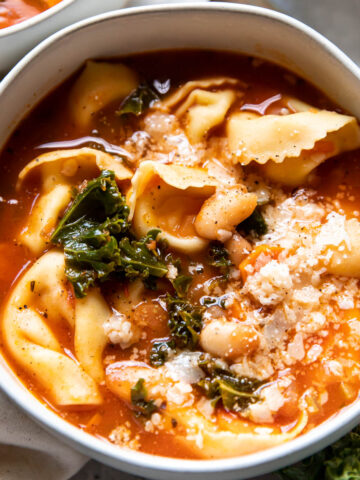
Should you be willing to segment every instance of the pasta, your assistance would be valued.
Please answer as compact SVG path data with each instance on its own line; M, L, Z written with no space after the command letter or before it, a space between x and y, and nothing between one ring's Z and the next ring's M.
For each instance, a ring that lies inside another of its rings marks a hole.
M40 174L42 184L40 196L34 206L28 221L21 235L21 240L33 253L38 254L45 248L47 241L57 222L57 218L61 215L68 204L72 195L71 178L77 175L79 171L89 174L93 171L110 169L115 172L117 180L125 180L132 177L132 171L123 164L121 160L109 154L87 147L80 149L64 150L47 153L38 157L31 162L20 172L17 184L19 190L30 175Z
M248 113L239 113L232 116L229 121L228 126L229 144L235 158L244 165L248 165L252 161L264 165L264 173L270 180L291 186L296 186L304 182L311 171L327 159L341 152L358 148L360 144L360 131L355 118L328 111L306 111L285 115L272 115L260 116ZM280 143L277 138L281 138Z
M203 140L207 133L214 127L220 124L224 121L227 112L237 96L241 96L240 92L235 93L233 89L224 89L214 92L209 91L210 88L219 87L223 87L227 85L237 85L241 84L237 79L223 77L200 81L192 81L188 82L174 94L164 102L163 108L167 108L177 106L176 115L179 117L185 117L185 128L187 135L192 143L197 143ZM198 87L203 87L207 89L200 88Z
M74 123L81 128L87 127L96 113L114 100L122 100L130 94L138 85L138 78L135 72L124 65L101 62L88 61L84 70L74 85L70 96L69 103L70 113Z
M207 244L205 238L199 237L191 226L192 222L191 218L197 215L196 206L201 204L215 192L217 181L209 176L205 170L194 168L171 165L173 166L164 165L153 162L143 162L132 180L132 189L129 195L129 203L135 231L140 235L146 234L150 229L161 227L163 236L175 249L185 252L202 250ZM186 217L190 217L189 227L182 235L177 235L175 231L171 231L171 226L186 221ZM174 217L174 210L167 208L162 216L160 212L160 205L183 205L183 209L179 210ZM157 188L154 184L159 177L161 181ZM157 217L152 213L156 210L158 212ZM190 192L190 200L186 204L189 193ZM181 193L185 190L185 195Z
M19 127L1 153L0 242L1 353L24 386L63 419L109 443L152 454L191 459L216 459L250 454L280 445L306 433L358 401L360 389L360 248L360 139L358 122L312 87L272 64L224 52L172 51L144 54L110 62L92 60L40 105Z
M5 341L12 354L24 368L37 378L51 398L58 405L92 405L101 403L101 397L95 382L83 370L79 365L63 353L60 345L44 318L55 324L60 322L63 317L71 327L74 323L74 315L65 286L64 261L63 255L59 252L50 252L37 261L21 280L14 291L5 309L5 320L3 325Z

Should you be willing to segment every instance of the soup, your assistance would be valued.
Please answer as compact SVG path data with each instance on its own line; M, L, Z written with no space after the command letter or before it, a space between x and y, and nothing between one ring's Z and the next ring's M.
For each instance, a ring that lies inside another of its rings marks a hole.
M41 103L15 131L1 154L0 267L2 353L24 386L49 409L86 432L120 446L158 455L192 459L240 456L282 444L310 430L357 400L360 384L360 297L359 293L360 197L360 132L357 120L339 109L311 85L287 71L258 59L211 51L171 51L133 56L114 61L92 60Z
M15 25L36 15L59 3L62 0L0 0L0 29Z

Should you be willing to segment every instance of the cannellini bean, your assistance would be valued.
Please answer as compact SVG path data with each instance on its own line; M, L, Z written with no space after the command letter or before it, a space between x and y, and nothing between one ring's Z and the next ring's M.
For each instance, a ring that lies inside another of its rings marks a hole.
M223 189L217 190L217 192L205 201L197 216L194 224L197 232L200 236L207 239L224 241L229 239L223 232L234 232L236 226L252 214L257 204L257 196L253 193L248 193L246 187L242 185L236 185Z
M209 322L203 329L200 336L200 343L202 348L207 352L214 355L227 358L233 360L241 356L250 354L258 348L259 342L259 337L254 327L245 324L241 322L231 321L227 321L224 319L219 319Z
M252 248L251 244L243 237L239 233L235 233L230 240L228 240L225 244L226 249L228 250L230 259L234 265L238 266L245 258L251 252Z

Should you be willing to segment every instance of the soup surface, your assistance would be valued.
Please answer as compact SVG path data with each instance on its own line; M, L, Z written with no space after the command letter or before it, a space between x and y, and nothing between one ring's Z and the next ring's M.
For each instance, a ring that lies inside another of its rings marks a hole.
M62 0L0 0L0 29L8 27L17 24L38 14L59 3Z
M0 257L1 351L21 381L45 406L86 432L120 446L154 454L184 458L220 458L246 454L286 442L311 429L356 400L360 385L360 301L358 281L360 274L360 131L356 119L344 113L307 83L284 70L257 59L219 52L173 51L134 56L115 61L90 61L35 109L13 134L1 155Z

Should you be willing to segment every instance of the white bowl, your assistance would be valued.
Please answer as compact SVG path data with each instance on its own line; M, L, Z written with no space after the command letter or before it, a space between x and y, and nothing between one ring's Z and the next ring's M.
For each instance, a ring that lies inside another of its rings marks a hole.
M20 23L0 30L0 78L26 53L30 50L42 40L60 29L80 20L94 15L123 7L127 0L62 0L60 3L49 9Z
M347 110L360 117L360 72L357 66L336 47L315 31L290 17L265 9L241 5L221 3L213 4L174 5L132 9L104 14L69 27L47 39L27 55L0 84L0 148L25 114L47 94L79 67L88 58L100 58L168 48L208 48L237 51L250 55L257 55L287 67L311 81ZM111 466L142 476L159 480L179 479L217 479L221 473L222 480L247 478L274 470L299 460L323 448L346 433L360 421L360 401L354 404L310 432L290 442L275 448L240 457L220 460L194 461L165 458L122 449L104 442L68 424L47 408L39 403L20 383L5 362L0 357L0 386L9 397L45 428L78 450Z

